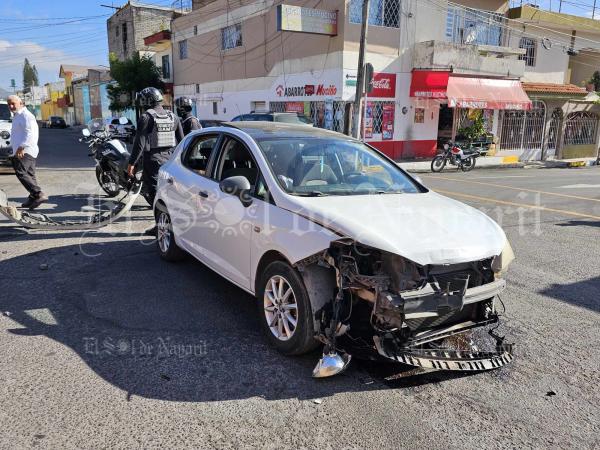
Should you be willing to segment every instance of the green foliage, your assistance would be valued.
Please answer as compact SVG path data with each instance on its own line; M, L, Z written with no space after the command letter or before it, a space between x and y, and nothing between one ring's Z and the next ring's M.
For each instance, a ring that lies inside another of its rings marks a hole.
M22 76L23 74L23 86L25 91L28 92L31 87L39 85L38 73L36 68L30 64L26 57L24 61L23 71Z
M473 120L472 124L470 126L462 128L458 130L458 134L462 136L470 142L472 142L485 135L486 131L484 125L484 121L483 114L478 114Z
M594 89L596 92L600 91L600 71L595 71L592 76L589 80L589 84L593 84L594 88Z
M155 87L159 89L164 89L164 84L161 79L161 73L151 57L147 56L140 57L137 53L128 59L121 61L112 53L109 56L111 77L115 80L115 83L108 86L107 90L110 101L110 109L114 111L122 111L131 108L135 108L135 93L147 87Z

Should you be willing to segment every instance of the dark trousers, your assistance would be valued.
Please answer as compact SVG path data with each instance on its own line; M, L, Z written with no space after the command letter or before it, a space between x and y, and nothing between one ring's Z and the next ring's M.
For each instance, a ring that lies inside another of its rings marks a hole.
M32 198L37 198L41 192L41 189L38 184L35 173L36 165L36 158L33 158L30 154L25 153L22 159L15 157L12 158L12 164L17 177Z
M144 153L142 178L144 185L145 192L147 193L149 202L153 203L155 197L158 178L158 173L161 166L166 162L167 162L171 154L171 149L164 151L146 152Z

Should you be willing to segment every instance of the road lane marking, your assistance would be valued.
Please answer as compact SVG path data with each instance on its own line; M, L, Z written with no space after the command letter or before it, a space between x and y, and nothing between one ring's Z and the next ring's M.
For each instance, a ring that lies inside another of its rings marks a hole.
M600 199L591 198L572 195L566 194L556 193L545 191L536 190L509 186L499 184L482 182L470 180L457 179L453 178L439 176L434 178L443 180L477 184L494 187L504 188L505 189L536 193L563 197L587 201L600 202Z
M449 191L439 190L434 190L435 192L446 195L460 197L487 202L495 203L512 206L521 207L562 214L598 220L600 220L600 216L580 213L573 211L563 210L534 205L526 204L495 199L487 197L483 197Z
M592 185L594 184L576 184L572 185L561 186L558 188L565 189L583 189L596 188L600 188L600 184Z
M534 178L533 176L529 176L517 175L518 176L512 175L514 176L491 176L477 177L473 177L473 179L495 179L514 178Z

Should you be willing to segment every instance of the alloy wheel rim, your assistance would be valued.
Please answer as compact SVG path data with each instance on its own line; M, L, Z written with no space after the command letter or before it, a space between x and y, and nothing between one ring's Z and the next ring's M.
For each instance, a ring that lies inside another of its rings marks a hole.
M161 213L157 225L157 238L160 249L164 254L169 250L171 238L170 225L170 220L168 215L164 213Z
M283 276L275 275L268 280L266 286L263 300L265 317L268 326L272 334L278 339L282 341L286 341L292 338L296 330L298 318L298 310L296 298L294 291L289 282Z

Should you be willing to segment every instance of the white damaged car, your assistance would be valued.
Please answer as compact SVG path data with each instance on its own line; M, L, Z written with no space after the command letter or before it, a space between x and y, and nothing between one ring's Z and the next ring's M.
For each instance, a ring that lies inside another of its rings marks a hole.
M492 330L498 326L496 299L505 287L504 274L514 255L502 229L481 211L433 192L372 147L341 134L302 126L254 122L238 122L225 126L198 131L186 136L161 170L154 208L157 226L157 247L162 258L174 262L188 253L258 299L258 313L268 341L284 354L302 354L323 345L323 356L312 373L316 377L331 376L344 370L353 354L389 359L427 369L478 371L499 368L512 360L511 346ZM489 337L488 348L473 339L474 335Z
M0 166L5 165L11 165L9 157L12 155L12 149L10 140L12 125L12 114L6 101L0 101Z

